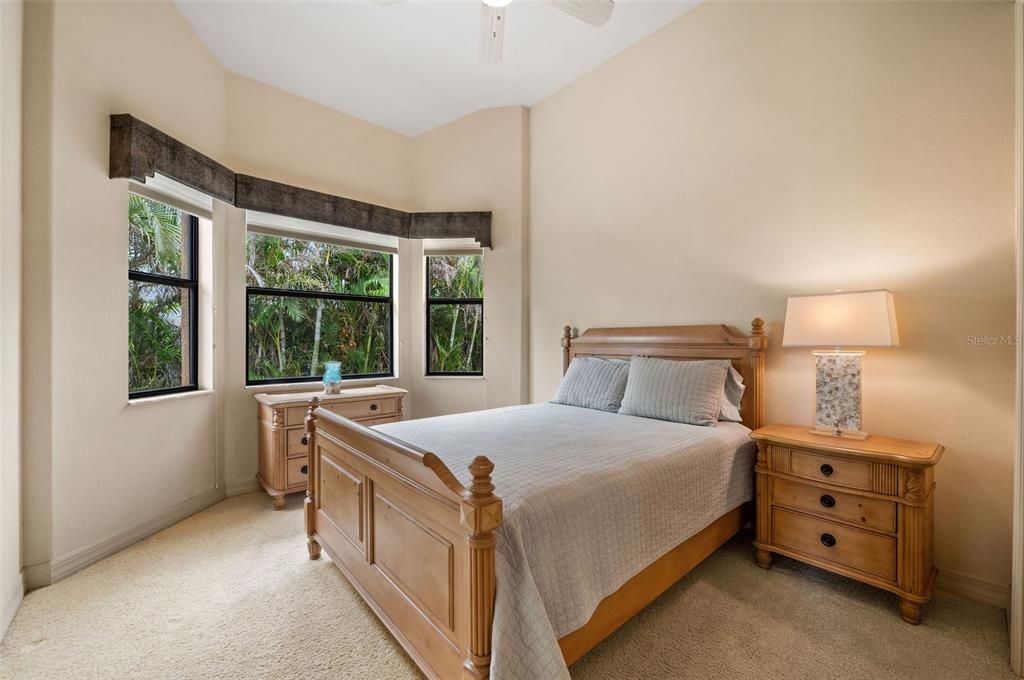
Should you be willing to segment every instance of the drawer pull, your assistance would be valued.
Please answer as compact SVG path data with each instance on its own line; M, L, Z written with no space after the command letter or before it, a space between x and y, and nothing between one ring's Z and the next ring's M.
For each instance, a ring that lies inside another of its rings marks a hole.
M828 533L823 533L820 538L821 542L825 547L830 548L834 547L836 544L836 539L833 535Z
M370 409L371 411L375 411L378 409L378 405L375 403L374 403L370 405Z
M308 474L308 465L303 465L300 469L301 474Z
M820 466L820 470L821 474L827 477L832 475L834 471L833 467L829 464L825 463Z
M304 434L301 440L301 444L305 446L308 446L309 442L308 438L308 434Z
M830 495L826 494L821 496L820 501L821 505L826 508L832 508L836 506L836 501L834 497Z

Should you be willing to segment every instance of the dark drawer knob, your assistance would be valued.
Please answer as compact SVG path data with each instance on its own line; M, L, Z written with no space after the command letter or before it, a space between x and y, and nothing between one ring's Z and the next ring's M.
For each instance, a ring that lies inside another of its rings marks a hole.
M832 508L836 505L836 501L834 497L830 495L826 494L821 496L820 501L821 505L826 508Z
M370 405L370 409L371 411L375 411L378 409L378 405L374 403Z
M301 474L308 474L308 465L303 465L300 469Z
M831 548L835 546L837 541L835 537L832 534L826 533L821 535L820 539L822 544L826 547Z
M305 446L308 446L309 442L308 438L308 434L304 434L301 440L301 444Z
M834 471L833 467L829 464L825 463L820 466L820 471L823 475L827 477L832 475Z

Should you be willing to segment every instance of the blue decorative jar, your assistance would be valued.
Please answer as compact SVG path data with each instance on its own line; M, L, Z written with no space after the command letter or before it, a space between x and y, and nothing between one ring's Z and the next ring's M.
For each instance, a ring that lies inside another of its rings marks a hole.
M340 393L342 384L342 376L340 368L341 362L329 361L325 363L325 371L322 379L325 393L330 394L336 394Z

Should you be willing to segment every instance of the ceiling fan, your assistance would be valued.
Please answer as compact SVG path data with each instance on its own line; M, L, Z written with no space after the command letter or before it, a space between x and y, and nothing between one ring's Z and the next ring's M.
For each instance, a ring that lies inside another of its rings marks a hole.
M480 61L491 65L499 63L502 57L504 32L508 8L512 0L482 0L481 23ZM614 0L546 0L554 7L570 15L595 27L599 27L608 21L614 8ZM376 0L381 5L391 5L402 0Z

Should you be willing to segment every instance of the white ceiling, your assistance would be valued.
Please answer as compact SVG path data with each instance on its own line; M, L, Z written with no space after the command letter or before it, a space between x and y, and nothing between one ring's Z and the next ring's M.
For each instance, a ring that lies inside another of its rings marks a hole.
M492 67L479 62L480 4L477 0L447 1L411 0L384 6L372 1L175 0L180 11L213 55L228 69L406 135L413 136L483 108L517 104L532 106L630 45L699 4L700 0L618 0L612 18L601 28L592 27L539 0L514 0L507 12L503 62Z

